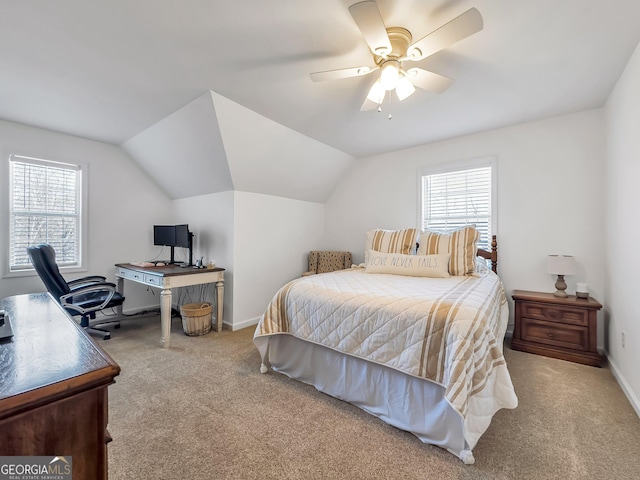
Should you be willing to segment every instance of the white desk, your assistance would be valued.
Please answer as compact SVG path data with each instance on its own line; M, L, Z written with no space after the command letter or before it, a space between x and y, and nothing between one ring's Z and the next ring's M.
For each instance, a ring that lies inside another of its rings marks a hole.
M217 315L217 333L222 330L223 303L224 293L224 268L204 269L194 269L190 267L180 267L175 265L159 267L140 267L126 263L124 264L116 264L116 276L118 280L118 291L124 295L124 279L161 289L161 312L162 334L161 345L165 348L170 347L170 337L172 298L171 289L176 288L211 283L216 283ZM117 311L119 316L122 316L122 306L118 306Z

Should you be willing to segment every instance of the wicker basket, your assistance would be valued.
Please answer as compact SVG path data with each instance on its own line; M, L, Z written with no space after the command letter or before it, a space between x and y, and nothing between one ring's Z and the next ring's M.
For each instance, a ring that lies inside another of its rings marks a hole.
M182 305L180 308L182 319L183 330L186 335L191 336L198 336L206 334L211 330L212 320L212 305L208 303L193 303Z

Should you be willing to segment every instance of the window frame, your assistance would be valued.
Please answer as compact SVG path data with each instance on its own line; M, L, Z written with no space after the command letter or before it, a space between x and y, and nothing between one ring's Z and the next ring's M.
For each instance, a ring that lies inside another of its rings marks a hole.
M3 156L7 159L3 164L2 172L5 173L4 178L5 200L1 215L2 225L3 225L1 242L3 263L2 274L3 278L34 276L38 275L33 267L12 270L10 260L11 238L10 231L13 179L11 162L16 161L38 165L63 166L70 166L79 173L78 187L80 191L78 195L79 207L78 218L78 260L76 264L67 266L60 265L61 272L71 273L76 272L86 272L88 268L87 254L88 224L87 206L88 202L88 165L77 162L46 159L32 155L20 153L11 153Z
M432 175L461 172L467 170L487 167L491 167L491 200L490 204L491 212L491 230L488 234L487 245L481 245L479 248L491 249L491 235L497 235L498 229L498 216L497 187L498 183L497 170L497 158L492 156L490 157L481 157L437 164L422 167L418 169L417 182L417 219L416 223L418 231L422 231L426 228L423 224L424 214L423 208L424 204L423 197L423 177Z

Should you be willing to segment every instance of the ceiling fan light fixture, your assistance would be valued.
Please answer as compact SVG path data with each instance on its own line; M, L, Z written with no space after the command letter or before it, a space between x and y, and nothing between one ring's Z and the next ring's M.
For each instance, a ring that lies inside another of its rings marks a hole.
M389 91L395 89L398 83L400 76L400 62L396 60L390 60L383 63L381 67L380 82L384 89Z
M402 76L399 80L396 89L396 93L400 101L404 100L410 96L416 91L414 86L407 76Z
M385 88L381 84L380 80L377 80L372 86L367 96L367 99L379 105L383 102L386 92Z

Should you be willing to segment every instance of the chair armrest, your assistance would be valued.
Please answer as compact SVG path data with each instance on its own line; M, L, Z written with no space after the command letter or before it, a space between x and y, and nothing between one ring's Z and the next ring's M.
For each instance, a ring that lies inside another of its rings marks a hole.
M70 286L71 293L82 293L84 292L80 291L88 287L95 286L105 287L107 286L115 288L116 286L114 283L101 281L103 282L100 282L81 283L72 287Z
M106 277L102 276L88 276L86 277L78 278L67 282L70 288L76 285L83 285L93 283L105 282L106 281Z
M106 307L116 293L116 288L114 284L105 282L101 282L79 287L73 290L68 294L60 296L60 302L63 307L77 312L82 315L107 308ZM74 304L72 300L74 296L75 296L98 292L106 292L107 294L103 302L99 305L88 308L84 308L78 305Z

